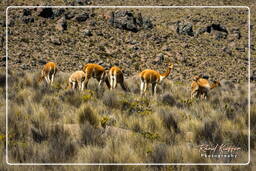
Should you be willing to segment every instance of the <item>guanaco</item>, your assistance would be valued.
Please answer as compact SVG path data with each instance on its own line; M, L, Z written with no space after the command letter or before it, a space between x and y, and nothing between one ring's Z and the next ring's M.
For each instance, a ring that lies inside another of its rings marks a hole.
M54 78L55 74L56 76L57 69L57 65L53 62L47 62L49 63L45 64L41 72L41 77L40 75L39 82L41 82L44 78L46 81L46 83L52 85Z
M124 91L128 91L128 87L125 85L124 80L123 72L122 71L119 67L115 66L113 67L111 67L111 68L108 73L109 73L110 85L110 89L113 89L117 87L117 84L118 82Z
M153 84L152 85L152 93L153 95L156 94L156 89L158 84L164 79L169 76L170 73L173 68L173 64L169 65L166 72L162 74L161 75L158 71L147 69L141 72L139 75L141 82L140 91L141 89L141 95L143 95L145 93L149 83Z
M107 73L105 69L101 66L97 64L86 64L85 66L84 64L83 71L84 71L86 75L85 88L87 88L88 83L91 77L96 78L98 81L99 82L98 86L101 86L102 82L105 82L108 88L110 89L110 84L108 79L107 78Z
M83 91L86 78L86 74L82 71L77 71L73 73L72 73L70 77L69 76L69 81L68 88L72 88L74 90L77 86L79 90Z
M213 83L211 83L207 80L209 79L198 77L200 76L197 76L193 77L193 82L191 84L191 99L195 97L199 97L200 96L206 98L208 97L208 94L209 90L213 89L219 86L221 86L220 82L218 81L213 81Z

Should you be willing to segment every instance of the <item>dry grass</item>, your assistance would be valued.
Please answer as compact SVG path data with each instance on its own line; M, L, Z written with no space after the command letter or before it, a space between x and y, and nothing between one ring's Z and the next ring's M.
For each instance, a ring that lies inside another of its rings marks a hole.
M69 74L62 73L57 76L53 86L49 88L43 83L38 84L34 81L35 75L28 73L22 73L23 77L12 74L11 78L17 82L9 87L9 110L8 114L9 130L9 154L10 162L19 162L23 163L30 162L105 162L116 163L123 162L127 163L136 162L233 162L247 162L247 127L246 86L237 86L231 90L224 86L212 91L208 101L197 100L189 101L190 94L189 89L186 85L165 80L158 90L161 94L156 97L149 95L142 97L136 92L125 93L120 89L111 92L104 86L100 89L92 87L98 85L94 79L89 84L90 89L82 92L70 90L60 87ZM228 161L222 159L208 159L200 157L197 145L206 144L231 144L243 148L239 155L246 156ZM136 86L136 80L130 78L130 83ZM253 122L255 117L252 113ZM99 92L104 94L98 96ZM157 168L148 167L153 170ZM161 166L156 169L163 169ZM256 112L254 107L252 111Z

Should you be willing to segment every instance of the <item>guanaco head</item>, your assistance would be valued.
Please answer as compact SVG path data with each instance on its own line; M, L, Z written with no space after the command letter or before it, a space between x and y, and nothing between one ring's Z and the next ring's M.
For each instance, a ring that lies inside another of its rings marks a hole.
M168 67L169 69L173 69L174 65L173 64L169 64Z
M199 76L195 76L191 79L194 81L196 81L200 79L200 77Z
M213 83L212 88L219 87L221 87L221 85L220 81L213 81Z

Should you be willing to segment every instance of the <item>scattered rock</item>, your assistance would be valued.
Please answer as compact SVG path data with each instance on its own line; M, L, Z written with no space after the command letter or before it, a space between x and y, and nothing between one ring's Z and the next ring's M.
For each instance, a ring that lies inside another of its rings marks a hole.
M188 35L190 36L194 36L193 29L193 25L191 23L187 23L177 22L177 26L176 31L178 34Z
M67 30L67 22L65 16L64 16L58 20L56 26L55 25L56 30L61 31Z
M58 17L63 15L65 13L65 9L61 8L57 8L59 9L54 9L53 12L54 17Z
M215 38L218 40L223 39L221 38L226 38L228 33L228 32L225 26L223 26L219 24L212 24L206 27L201 28L197 31L196 35L200 35L207 32L208 33L213 33L211 32L215 31L215 36L216 34Z
M89 14L87 13L82 13L84 14L79 14L79 15L75 17L75 20L79 22L83 22L87 20L89 18Z
M237 47L236 50L240 52L245 52L245 48L243 48Z
M224 47L223 50L224 52L231 56L232 56L232 52L228 47Z
M250 81L256 81L256 70L254 70L251 75L250 77Z
M228 32L225 26L223 26L219 24L212 24L211 27L212 29L217 31L224 32L228 34ZM209 27L209 26L208 25L208 27Z
M22 64L21 67L23 70L27 70L30 69L30 66L26 64Z
M15 26L14 25L15 23L13 19L10 18L10 20L9 18L7 23L9 27ZM10 35L10 34L9 33L9 35Z
M171 51L171 48L168 46L163 46L162 49L164 51Z
M70 13L70 11L66 13L65 14L65 18L67 19L71 19L75 17L75 14L72 10Z
M161 64L164 60L164 55L161 53L157 55L153 62L153 64Z
M86 28L83 32L85 36L92 36L92 34L90 30L87 29Z
M1 58L1 61L6 61L6 56L5 56Z
M60 39L53 37L49 38L52 39L49 41L55 45L61 45L61 43Z
M22 20L22 22L26 24L31 23L35 22L34 21L34 18L29 16L25 17L23 17Z
M54 14L52 8L37 8L38 16L45 18L54 18Z
M131 11L126 10L124 11L116 11L111 13L110 16L109 22L113 27L117 28L134 32L137 32L143 29L149 29L153 28L153 24L152 24L151 20L148 19L144 17L142 17L141 13L140 13L136 15Z
M227 38L227 34L225 33L220 32L216 32L215 35L215 39L217 40L226 39Z
M31 14L31 9L27 8L26 8L24 9L23 10L23 16L30 16Z
M47 63L45 60L39 59L38 62L40 65L43 65Z
M231 30L232 36L236 39L240 39L241 38L241 34L239 28L236 28Z
M91 0L76 0L72 2L71 3L72 6L81 5L90 5L91 4Z

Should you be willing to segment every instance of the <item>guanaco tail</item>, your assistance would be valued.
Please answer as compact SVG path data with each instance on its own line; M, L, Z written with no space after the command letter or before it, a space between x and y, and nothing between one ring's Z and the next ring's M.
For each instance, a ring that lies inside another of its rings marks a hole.
M115 66L113 67L111 67L111 68L108 73L109 73L110 85L110 89L113 89L117 87L117 83L119 83L121 87L124 91L129 91L128 87L125 85L124 80L123 72L122 71L119 67Z

